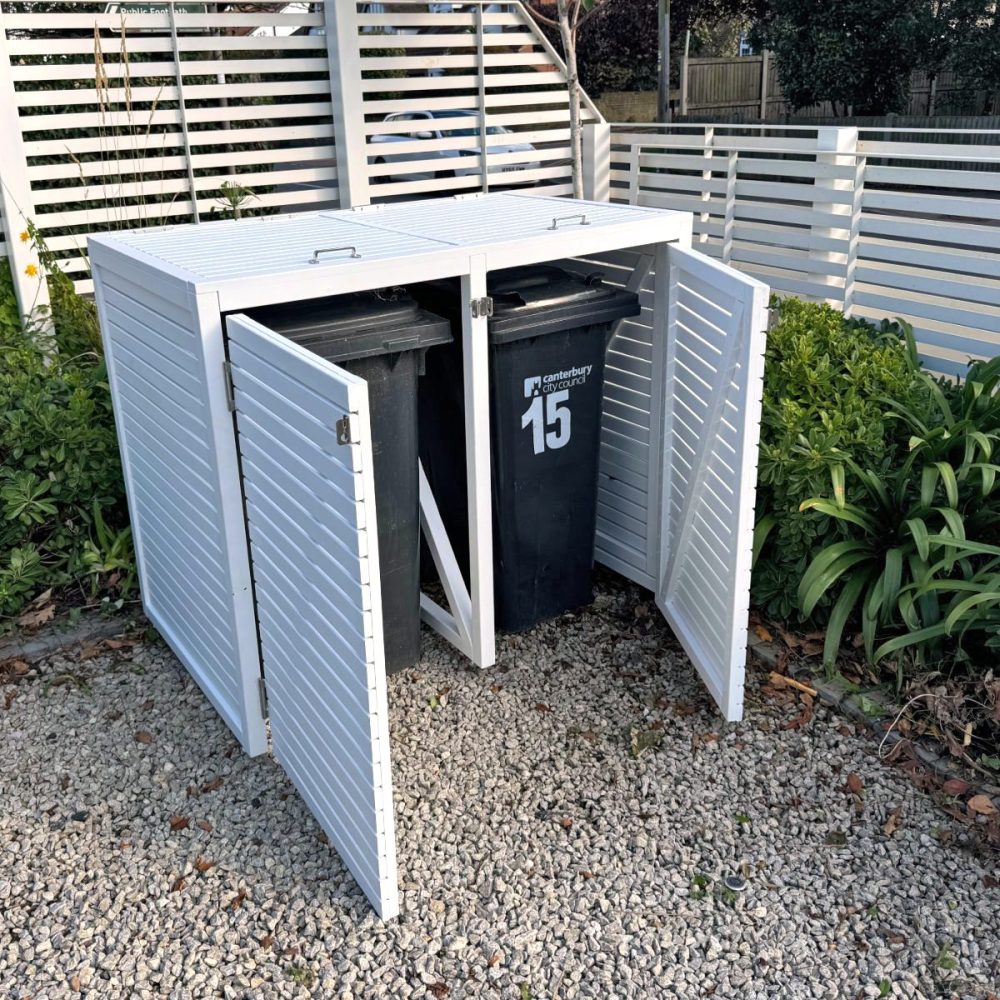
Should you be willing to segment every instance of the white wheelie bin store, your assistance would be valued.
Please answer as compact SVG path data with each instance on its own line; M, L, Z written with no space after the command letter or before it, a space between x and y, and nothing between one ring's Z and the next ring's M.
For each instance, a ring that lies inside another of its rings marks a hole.
M655 592L657 604L728 721L742 716L754 502L768 289L691 249L691 215L640 207L502 193L93 236L89 245L134 535L144 611L250 755L271 749L380 916L399 913L376 518L366 382L241 314L255 307L450 277L461 279L471 577L466 587L425 478L421 474L421 523L444 585L448 608L421 596L423 618L480 669L494 664L492 521L491 517L487 274L494 270L545 261L592 271L599 261L610 281L640 293L642 315L619 323L609 342L602 422L596 560Z

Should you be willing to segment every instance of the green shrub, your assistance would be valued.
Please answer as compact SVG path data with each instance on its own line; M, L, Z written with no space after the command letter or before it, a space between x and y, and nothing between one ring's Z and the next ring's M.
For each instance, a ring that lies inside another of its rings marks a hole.
M8 339L18 333L21 327L19 311L14 290L13 280L7 258L0 258L0 343L6 343Z
M892 467L906 437L895 421L886 420L886 397L911 410L924 413L930 405L930 391L901 326L888 322L877 328L862 321L848 320L830 307L789 299L774 304L776 319L769 334L765 376L758 492L758 555L753 578L753 600L771 616L786 621L799 619L798 584L811 560L825 545L843 535L839 523L799 510L802 502L828 489L830 456L835 452L854 460L860 467L880 473ZM847 499L863 503L864 486L852 480ZM822 620L830 601L824 599L811 613Z
M973 364L962 386L947 392L925 374L923 379L933 402L930 416L887 401L887 417L907 436L907 450L888 468L864 468L849 456L836 453L829 462L832 497L807 499L802 511L815 511L829 524L837 524L846 538L828 544L813 558L798 587L803 613L811 614L821 596L837 595L828 625L825 660L834 662L848 617L860 618L866 655L875 662L905 649L922 664L965 659L992 663L1000 642L1000 466L993 459L1000 445L1000 360ZM858 483L862 491L859 503L846 500L846 483Z
M89 596L103 590L118 596L131 586L132 555L109 389L92 304L76 295L70 280L59 273L51 281L51 319L59 349L47 357L37 330L47 317L34 315L27 333L21 330L9 272L4 261L0 273L0 614L0 629L41 589L76 584ZM38 255L44 265L44 248Z

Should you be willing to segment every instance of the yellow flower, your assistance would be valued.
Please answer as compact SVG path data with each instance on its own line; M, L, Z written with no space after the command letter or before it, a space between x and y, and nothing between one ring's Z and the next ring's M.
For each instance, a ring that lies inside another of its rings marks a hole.
M26 230L20 233L20 240L25 243L30 240L30 233Z
M25 274L30 277L34 277L38 276L39 272L38 267L34 264L28 264L25 269Z

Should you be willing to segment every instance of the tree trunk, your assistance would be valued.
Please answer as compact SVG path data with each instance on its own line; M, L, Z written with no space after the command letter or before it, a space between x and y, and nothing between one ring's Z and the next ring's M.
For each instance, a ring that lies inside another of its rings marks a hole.
M576 51L576 31L570 20L571 0L558 0L558 8L560 35L563 47L566 65L569 102L573 186L574 197L580 200L583 196L582 128L581 121L581 100Z

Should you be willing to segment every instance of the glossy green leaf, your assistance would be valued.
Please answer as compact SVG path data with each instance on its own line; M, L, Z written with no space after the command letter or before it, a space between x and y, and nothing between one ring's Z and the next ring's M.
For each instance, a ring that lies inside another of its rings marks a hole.
M845 626L851 612L855 607L869 579L867 574L860 572L851 576L845 583L833 607L828 621L824 645L824 665L831 665L836 662Z

